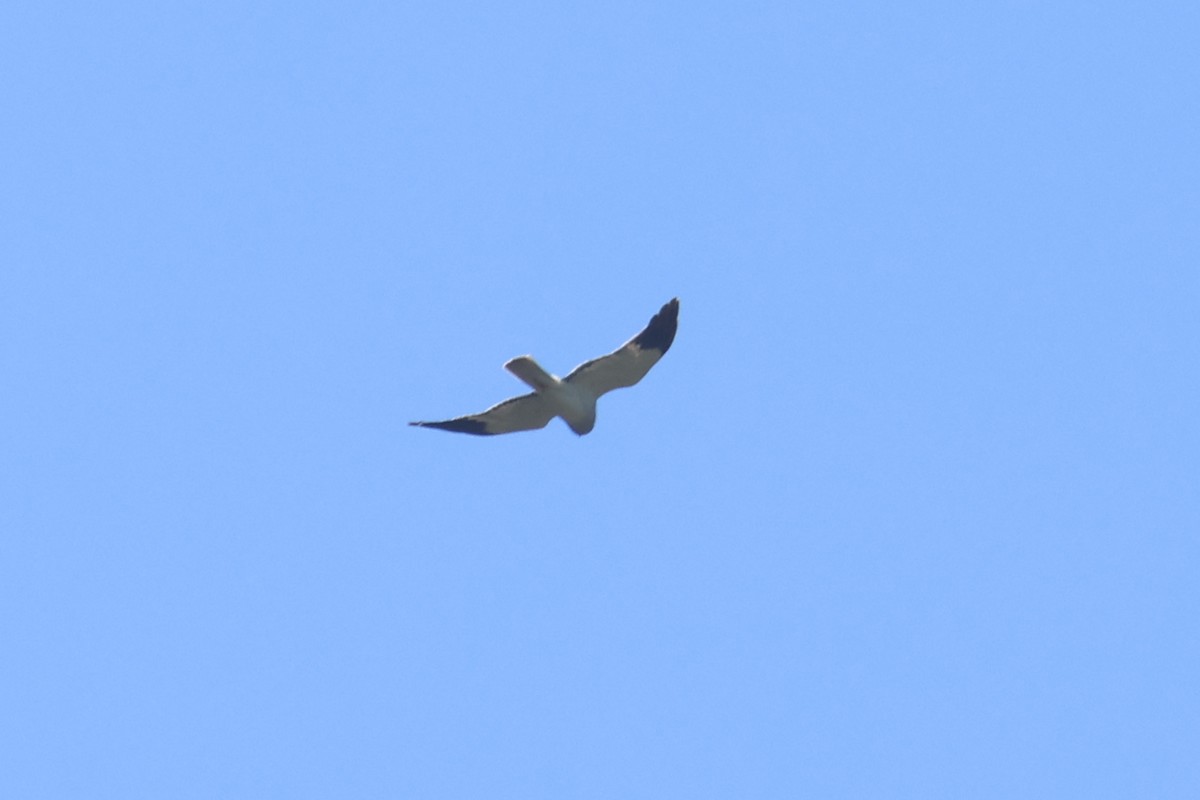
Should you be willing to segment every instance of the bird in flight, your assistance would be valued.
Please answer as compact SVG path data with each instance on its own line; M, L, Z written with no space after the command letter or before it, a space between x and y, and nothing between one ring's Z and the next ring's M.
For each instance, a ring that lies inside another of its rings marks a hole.
M531 393L508 399L480 413L441 421L411 421L410 425L478 435L492 435L544 428L556 416L561 417L574 432L581 436L590 432L595 424L597 398L611 390L631 386L639 382L669 349L676 335L679 301L675 298L665 304L642 331L612 353L583 363L561 379L547 372L530 356L520 356L506 363L504 367L535 390Z

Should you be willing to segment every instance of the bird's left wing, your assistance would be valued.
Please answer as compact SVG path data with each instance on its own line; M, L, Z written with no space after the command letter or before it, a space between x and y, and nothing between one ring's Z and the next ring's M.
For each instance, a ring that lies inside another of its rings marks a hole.
M576 367L563 381L580 386L597 397L611 390L635 385L668 350L673 342L677 329L679 302L676 297L664 305L650 321L645 329L615 351L607 355L584 363Z
M555 415L548 402L541 396L531 393L506 400L478 414L465 416L443 421L422 422L411 422L410 425L478 435L493 435L544 428Z

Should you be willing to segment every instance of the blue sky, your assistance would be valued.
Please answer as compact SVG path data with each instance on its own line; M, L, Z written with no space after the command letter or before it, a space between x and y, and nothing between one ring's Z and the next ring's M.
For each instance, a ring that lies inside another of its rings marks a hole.
M1193 3L934 3L9 3L0 14L0 369L0 796L28 798L495 797L1193 797L1200 782L1200 428L1197 423L1200 346L1200 14ZM527 352L558 374L625 341L671 296L682 299L677 343L641 385L603 398L595 432L579 439L560 422L530 434L480 439L405 425L476 411L522 390L500 365Z

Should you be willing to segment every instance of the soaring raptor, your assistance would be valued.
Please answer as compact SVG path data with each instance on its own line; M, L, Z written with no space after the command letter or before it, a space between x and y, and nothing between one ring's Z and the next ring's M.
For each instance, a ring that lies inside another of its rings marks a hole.
M561 417L574 432L581 436L590 432L595 424L597 399L606 392L636 384L670 348L677 330L679 302L676 298L665 304L642 331L612 353L583 363L562 379L547 372L530 356L520 356L506 363L504 367L535 391L502 402L480 413L442 421L411 422L411 425L479 435L492 435L544 428L554 416Z

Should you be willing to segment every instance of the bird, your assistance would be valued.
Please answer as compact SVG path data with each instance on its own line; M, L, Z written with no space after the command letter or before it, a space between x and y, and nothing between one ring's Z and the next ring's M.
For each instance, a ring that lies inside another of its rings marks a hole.
M546 371L529 354L513 358L504 365L507 370L532 388L533 392L505 400L480 413L439 421L416 421L409 425L475 435L489 436L544 428L554 417L561 417L573 432L582 436L592 431L595 424L597 398L612 390L632 386L640 381L671 347L677 331L679 300L675 297L661 307L642 331L611 353L582 363L562 379Z

